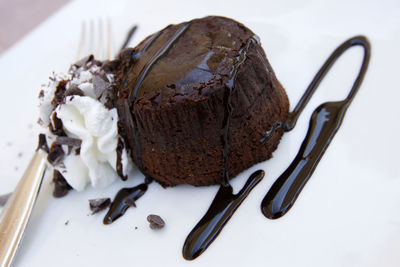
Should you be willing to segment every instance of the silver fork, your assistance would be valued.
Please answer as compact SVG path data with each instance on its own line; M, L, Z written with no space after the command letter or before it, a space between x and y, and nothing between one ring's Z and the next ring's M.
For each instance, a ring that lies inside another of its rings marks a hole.
M95 21L91 19L88 23L82 22L80 39L77 51L76 59L78 60L87 55L93 54L97 60L111 59L111 54L113 49L111 39L111 24L109 19L104 20L100 18L97 22L97 27Z
M32 210L37 198L46 168L46 158L36 150L24 174L6 204L2 209L0 215L0 267L6 267L10 266L20 243ZM94 54L97 59L110 59L112 49L111 44L111 26L108 18L105 24L101 18L97 24L97 31L94 20L89 22L88 28L84 21L82 27L80 40L78 46L77 59L80 59L84 53L89 54L94 51ZM97 34L97 40L94 39ZM105 30L106 34L102 34Z

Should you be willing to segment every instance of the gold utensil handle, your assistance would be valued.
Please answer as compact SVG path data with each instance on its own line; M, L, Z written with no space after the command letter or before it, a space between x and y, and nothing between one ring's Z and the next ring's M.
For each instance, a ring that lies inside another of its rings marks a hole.
M44 174L46 166L46 161L44 157L37 152L35 153L29 164L29 165L14 191L3 208L0 214L0 267L8 267L11 263L22 237L32 209L37 197Z

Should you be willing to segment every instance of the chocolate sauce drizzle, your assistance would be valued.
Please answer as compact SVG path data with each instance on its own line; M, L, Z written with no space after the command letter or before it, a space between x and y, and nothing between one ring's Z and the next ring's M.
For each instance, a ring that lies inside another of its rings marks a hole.
M247 53L252 42L259 42L254 37L250 37L245 44L240 50L233 68L230 75L230 79L225 85L227 89L224 99L224 117L221 132L222 153L223 159L222 171L224 180L210 207L204 216L187 237L183 247L183 257L188 260L193 260L203 253L206 249L215 239L229 220L235 211L251 191L261 180L264 176L264 171L260 170L253 173L238 194L232 194L232 188L229 183L229 165L230 143L230 123L233 112L233 108L231 104L231 95L235 88L235 83L240 66L244 63L247 57Z
M317 166L324 153L340 127L346 112L353 99L358 91L367 70L370 58L370 45L367 39L363 36L356 36L346 41L335 50L323 65L316 75L293 111L288 115L288 119L283 123L279 123L269 131L261 142L269 139L277 127L283 127L285 131L289 131L294 128L298 118L322 80L339 57L348 49L354 46L361 46L364 50L364 56L359 73L348 95L344 100L335 102L327 102L320 105L313 113L310 120L310 125L306 136L297 155L293 161L283 174L277 179L261 203L261 208L262 212L267 218L272 219L280 218L290 209Z
M173 45L184 33L188 28L191 22L187 22L189 23L186 23L180 28L177 31L172 37L152 58L145 66L141 71L137 79L136 78L136 83L134 87L130 92L129 97L131 103L134 103L137 97L137 94L139 90L147 75L152 68L158 61L161 58L170 50Z
M236 210L251 191L262 179L264 176L264 171L258 170L251 175L244 186L239 193L235 194L232 193L233 188L229 185L221 185L209 209L203 217L190 233L186 239L183 249L183 257L188 260L193 260L203 253L207 248L215 239Z
M130 103L125 99L123 99L118 108L119 114L123 115L125 119L125 125L128 125L127 134L134 136L135 143L130 142L129 145L131 149L135 149L134 153L136 157L137 166L142 173L144 173L141 156L141 148L139 138L139 131L137 122L133 107L134 101ZM141 51L136 53L132 53L131 58L129 65L133 64L133 62L139 59L148 49L153 43L161 34L161 31L152 35L146 43L144 47ZM132 35L127 38L126 42L130 43L129 42L132 37ZM126 87L126 79L123 83ZM126 71L130 70L128 67ZM132 113L129 111L132 110ZM126 76L128 75L123 75Z
M223 180L224 185L229 185L230 176L229 173L229 165L230 143L230 123L233 112L233 108L231 103L231 99L232 93L235 88L235 84L239 68L245 61L247 57L247 53L251 43L254 42L259 42L254 37L250 37L246 42L243 48L240 49L239 54L236 59L237 61L234 66L230 74L230 79L225 85L228 90L225 90L224 103L224 116L223 123L221 131L222 155L223 162L222 166Z
M190 22L183 25L172 37L152 58L145 66L141 71L137 79L136 78L136 83L133 89L134 90L130 90L128 99L130 99L133 123L134 128L135 150L136 159L139 169L144 173L142 162L141 150L140 141L140 132L138 128L137 116L136 115L133 106L137 97L139 90L147 75L151 69L157 62L160 58L168 52L176 41L182 36L189 26ZM144 49L147 49L159 35L161 33L157 33L155 38L152 38L148 46Z
M127 48L128 45L135 33L137 29L137 25L134 25L129 31L127 34L127 35L123 44L121 47L120 51L126 48Z
M153 180L146 177L145 182L134 187L130 188L124 188L119 191L116 196L112 202L110 207L108 211L103 220L103 224L110 224L125 214L126 210L147 191L149 185Z
M129 144L131 148L135 147L136 162L139 170L145 175L145 182L137 186L130 188L124 188L119 191L114 199L108 212L103 220L103 224L110 224L123 215L129 207L147 191L148 186L153 180L149 175L145 173L142 162L139 130L137 121L133 106L140 88L148 73L156 62L169 51L175 42L182 36L189 26L191 22L188 22L181 27L164 46L163 48L158 51L142 70L136 81L134 89L129 92L130 105L126 100L120 104L119 111L126 122L125 125L132 125L132 129L128 126L127 134L133 134L134 136L135 144ZM160 35L162 32L158 32L151 37L146 44L143 50L137 53L132 53L132 60L137 60L152 44ZM128 35L126 42L127 44L133 35Z

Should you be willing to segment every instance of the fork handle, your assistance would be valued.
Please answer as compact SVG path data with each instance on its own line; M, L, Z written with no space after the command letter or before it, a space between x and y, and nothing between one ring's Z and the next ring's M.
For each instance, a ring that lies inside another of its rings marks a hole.
M18 247L31 212L39 191L46 167L46 161L44 157L36 151L35 153L29 164L29 165L14 191L0 213L0 267L8 267L11 263L16 251Z

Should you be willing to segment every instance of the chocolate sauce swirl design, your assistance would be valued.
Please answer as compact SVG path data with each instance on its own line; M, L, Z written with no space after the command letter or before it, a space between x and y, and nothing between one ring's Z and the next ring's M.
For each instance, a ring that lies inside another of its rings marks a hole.
M363 36L356 36L346 41L334 51L323 65L314 78L297 105L289 115L287 120L283 123L277 122L271 130L267 131L266 135L260 142L264 142L270 138L278 127L284 127L285 131L289 131L294 128L298 118L322 80L336 61L345 51L354 46L361 46L364 50L364 55L361 67L358 75L348 95L344 100L335 102L327 102L320 105L312 114L308 131L297 155L293 161L283 174L276 180L269 191L266 195L261 204L262 213L268 218L273 219L279 218L288 212L293 205L302 190L316 168L320 160L340 127L347 110L359 89L367 70L370 58L370 45L367 39Z

